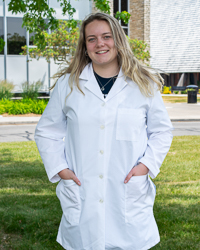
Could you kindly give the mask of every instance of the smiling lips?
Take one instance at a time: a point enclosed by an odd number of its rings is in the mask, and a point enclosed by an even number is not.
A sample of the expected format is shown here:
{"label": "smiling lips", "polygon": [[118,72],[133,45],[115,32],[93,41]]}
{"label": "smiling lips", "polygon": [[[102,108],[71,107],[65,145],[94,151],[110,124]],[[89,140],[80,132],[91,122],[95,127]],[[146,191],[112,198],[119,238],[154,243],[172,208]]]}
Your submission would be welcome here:
{"label": "smiling lips", "polygon": [[105,51],[99,51],[95,53],[97,54],[103,54],[108,52],[108,50],[103,50]]}

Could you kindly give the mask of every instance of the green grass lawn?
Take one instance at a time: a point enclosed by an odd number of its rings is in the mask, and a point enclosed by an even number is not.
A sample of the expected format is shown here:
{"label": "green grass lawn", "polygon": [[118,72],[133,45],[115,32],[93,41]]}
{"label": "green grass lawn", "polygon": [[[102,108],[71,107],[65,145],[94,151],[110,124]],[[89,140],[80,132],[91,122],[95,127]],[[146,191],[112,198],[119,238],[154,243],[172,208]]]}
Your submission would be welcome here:
{"label": "green grass lawn", "polygon": [[[164,102],[167,103],[187,103],[187,96],[174,96],[170,95],[168,96],[162,96]],[[200,98],[198,94],[197,101],[198,102],[200,102]]]}
{"label": "green grass lawn", "polygon": [[[62,249],[56,241],[57,232],[61,217],[61,210],[60,205],[55,193],[56,184],[51,184],[48,180],[40,157],[34,142],[18,142],[16,143],[0,143],[0,249],[40,250],[47,249]],[[152,249],[157,250],[173,250],[200,249],[200,163],[199,159],[200,151],[200,136],[184,136],[180,137],[174,137],[171,148],[161,168],[161,172],[154,181],[157,187],[157,194],[154,208],[154,212],[161,236],[161,242]]]}

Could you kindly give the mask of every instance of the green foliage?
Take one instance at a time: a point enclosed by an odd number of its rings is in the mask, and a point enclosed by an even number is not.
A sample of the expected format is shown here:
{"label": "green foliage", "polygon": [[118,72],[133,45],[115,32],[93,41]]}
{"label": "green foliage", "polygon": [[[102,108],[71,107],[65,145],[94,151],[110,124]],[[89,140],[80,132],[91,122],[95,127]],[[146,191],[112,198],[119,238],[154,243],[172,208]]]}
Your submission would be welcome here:
{"label": "green foliage", "polygon": [[[49,30],[55,30],[59,28],[59,21],[55,17],[56,11],[52,8],[48,6],[48,0],[11,0],[8,5],[10,11],[15,14],[20,13],[24,13],[23,20],[23,25],[21,26],[26,27],[30,34],[34,32],[34,44],[40,51],[45,50],[46,46],[48,46],[45,36],[45,31]],[[76,11],[68,0],[56,0],[59,2],[62,9],[62,14],[64,15],[68,14],[70,20],[71,20],[70,24],[72,29],[77,27],[77,21],[73,19],[73,16]],[[102,12],[110,14],[110,6],[108,0],[94,0],[95,5],[98,10]],[[127,23],[130,17],[130,14],[124,11],[117,14],[118,18],[126,23]]]}
{"label": "green foliage", "polygon": [[131,15],[127,12],[126,11],[122,11],[121,14],[118,10],[115,16],[115,18],[119,19],[117,20],[121,20],[126,24],[128,24],[129,20]]}
{"label": "green foliage", "polygon": [[110,8],[109,1],[107,0],[93,0],[94,4],[95,2],[95,7],[102,12],[110,14]]}
{"label": "green foliage", "polygon": [[[33,48],[29,48],[29,52],[27,46],[22,47],[23,51],[24,52],[20,54],[26,55],[28,52],[30,57],[38,59],[41,57],[43,57],[49,62],[52,57],[57,64],[68,64],[74,56],[77,46],[79,35],[79,29],[76,27],[69,29],[73,25],[71,21],[67,21],[59,20],[59,28],[50,34],[48,32],[44,31],[45,40],[47,45],[45,50],[38,48],[39,47]],[[131,39],[127,37],[131,48],[133,52],[137,59],[145,63],[149,62],[150,56],[148,49],[148,44],[143,41],[136,39]]]}
{"label": "green foliage", "polygon": [[[9,9],[9,11],[11,11],[16,14],[18,13],[22,13],[24,14],[23,19],[23,25],[21,26],[26,27],[26,28],[30,33],[34,32],[35,33],[34,40],[34,45],[41,49],[45,49],[46,45],[45,37],[43,31],[50,29],[53,30],[57,29],[59,27],[59,23],[55,16],[56,11],[52,8],[48,6],[48,1],[46,0],[11,0],[9,4],[8,3]],[[70,18],[71,19],[76,10],[71,6],[70,1],[64,0],[57,0],[57,1],[62,3],[60,3],[62,10],[63,15],[68,14]],[[74,22],[76,22],[75,19]]]}
{"label": "green foliage", "polygon": [[174,91],[174,94],[178,94],[180,92],[178,91]]}
{"label": "green foliage", "polygon": [[131,48],[136,58],[141,61],[146,63],[149,62],[150,57],[150,53],[148,49],[148,44],[145,42],[141,40],[135,39],[130,39],[128,36],[127,38],[128,40]]}
{"label": "green foliage", "polygon": [[171,94],[171,85],[170,87],[164,86],[163,85],[163,89],[162,93],[165,94]]}
{"label": "green foliage", "polygon": [[182,92],[181,90],[181,94],[187,94],[187,90],[183,90]]}
{"label": "green foliage", "polygon": [[39,92],[38,92],[42,86],[42,85],[41,81],[37,81],[37,82],[30,83],[26,82],[22,83],[22,92],[21,96],[25,99],[37,99],[39,95]]}
{"label": "green foliage", "polygon": [[192,88],[188,88],[187,91],[197,91],[197,89]]}
{"label": "green foliage", "polygon": [[12,91],[14,88],[14,87],[13,83],[6,80],[0,80],[0,100],[3,99],[10,99],[13,95]]}
{"label": "green foliage", "polygon": [[0,37],[0,52],[3,51],[5,44],[4,40]]}
{"label": "green foliage", "polygon": [[[79,36],[79,30],[72,21],[73,20],[67,21],[59,20],[59,28],[51,33],[52,34],[48,34],[48,32],[44,31],[41,33],[43,34],[45,38],[46,46],[45,50],[41,49],[38,47],[29,49],[29,54],[31,58],[35,58],[38,59],[41,57],[45,57],[48,62],[49,62],[52,57],[56,63],[69,63],[72,57],[74,56],[76,49]],[[27,46],[23,46],[25,47],[22,47],[23,51],[23,55],[27,54],[28,50]],[[71,27],[74,26],[74,28]]]}
{"label": "green foliage", "polygon": [[41,99],[35,100],[29,99],[15,100],[6,100],[4,99],[0,101],[0,114],[8,113],[9,115],[28,114],[28,113],[41,114],[43,113],[46,106],[48,102],[48,100]]}

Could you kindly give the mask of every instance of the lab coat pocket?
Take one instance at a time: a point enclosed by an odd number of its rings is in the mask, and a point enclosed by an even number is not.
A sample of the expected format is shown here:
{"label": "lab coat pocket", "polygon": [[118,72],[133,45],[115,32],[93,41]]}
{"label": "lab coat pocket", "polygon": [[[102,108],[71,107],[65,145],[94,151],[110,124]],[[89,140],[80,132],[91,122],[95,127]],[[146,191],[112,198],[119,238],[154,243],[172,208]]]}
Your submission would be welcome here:
{"label": "lab coat pocket", "polygon": [[139,221],[141,222],[147,220],[147,218],[151,215],[153,215],[153,207],[155,198],[155,194],[156,194],[154,186],[147,173],[147,175],[137,176],[133,176],[126,185],[125,202],[125,219],[126,223],[130,223],[134,221]]}
{"label": "lab coat pocket", "polygon": [[63,213],[65,218],[71,225],[75,225],[79,224],[80,215],[81,211],[81,203],[79,190],[79,186],[72,180],[63,180],[63,178],[57,186],[56,191],[56,193],[58,198],[59,198]]}
{"label": "lab coat pocket", "polygon": [[136,109],[120,108],[118,109],[117,118],[116,137],[117,140],[136,141],[138,142],[141,129],[141,127],[143,119],[143,114],[142,110]]}

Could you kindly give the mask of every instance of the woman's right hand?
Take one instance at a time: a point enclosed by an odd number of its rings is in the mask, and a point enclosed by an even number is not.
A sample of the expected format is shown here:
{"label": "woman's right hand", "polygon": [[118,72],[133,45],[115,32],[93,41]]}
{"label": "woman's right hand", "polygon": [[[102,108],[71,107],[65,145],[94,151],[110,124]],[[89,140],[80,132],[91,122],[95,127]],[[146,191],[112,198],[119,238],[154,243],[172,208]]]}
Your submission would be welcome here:
{"label": "woman's right hand", "polygon": [[69,180],[73,180],[76,184],[80,186],[81,184],[80,180],[78,179],[72,170],[68,169],[65,169],[61,171],[57,174],[62,178],[60,179]]}

